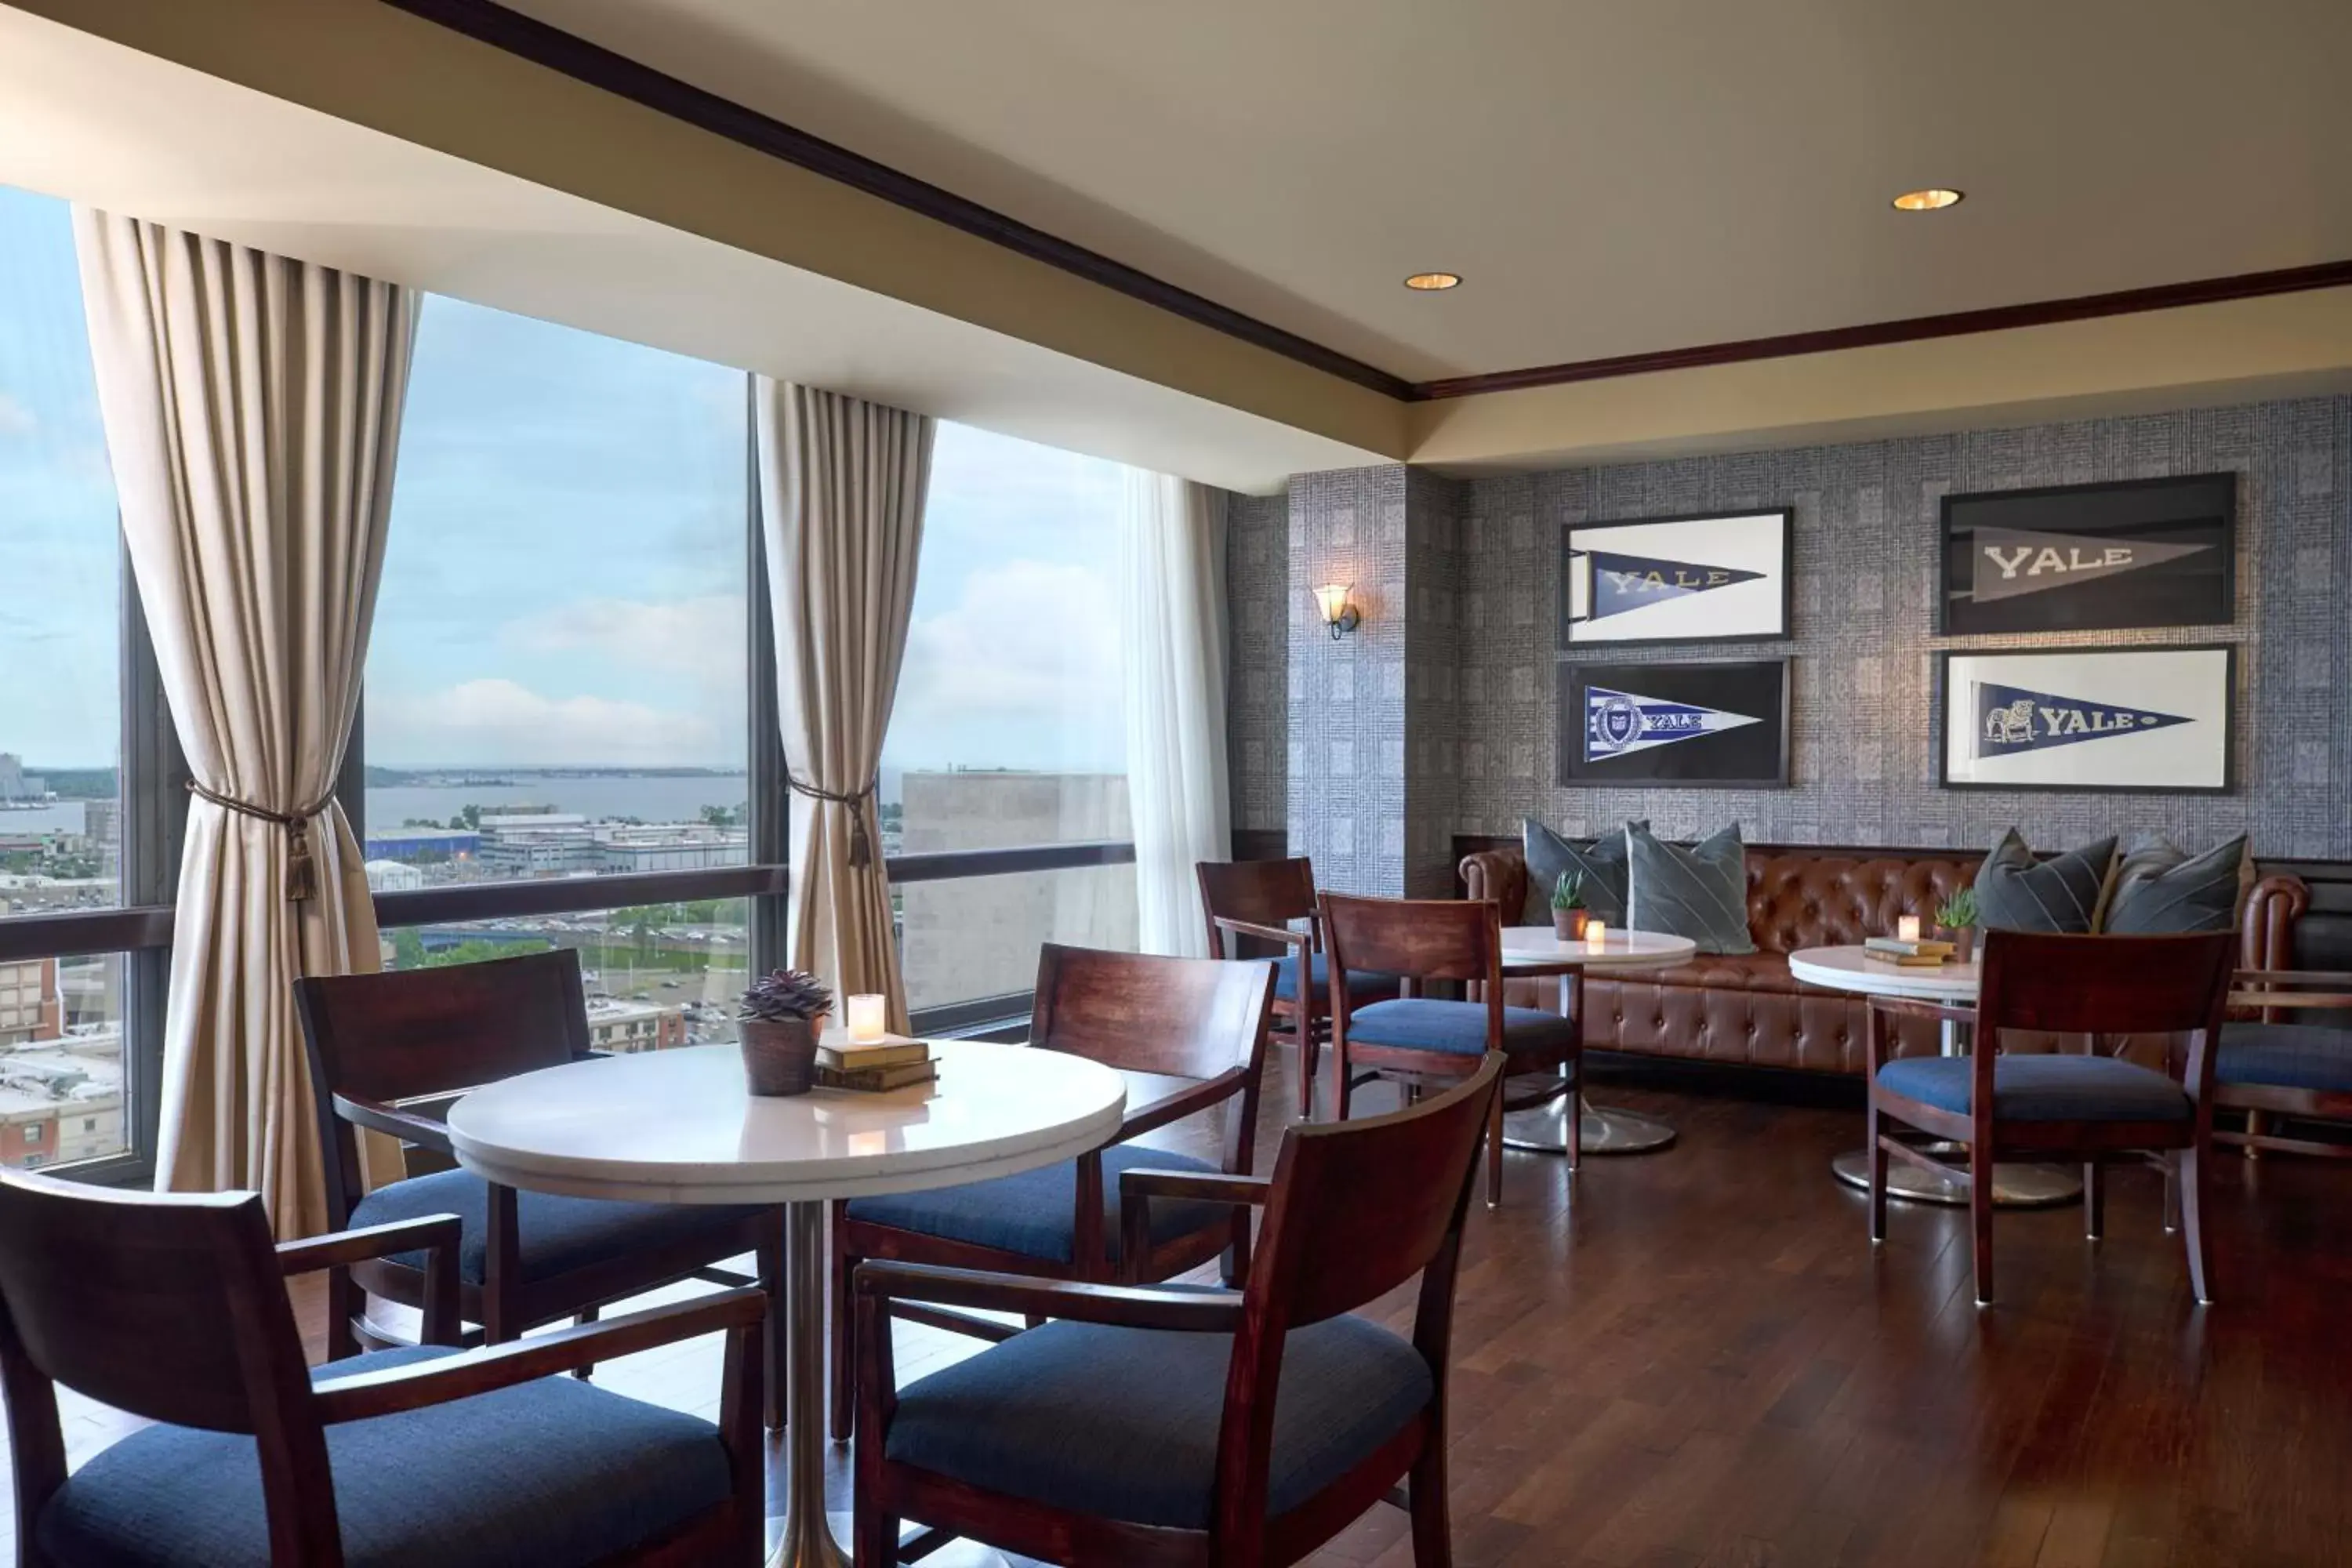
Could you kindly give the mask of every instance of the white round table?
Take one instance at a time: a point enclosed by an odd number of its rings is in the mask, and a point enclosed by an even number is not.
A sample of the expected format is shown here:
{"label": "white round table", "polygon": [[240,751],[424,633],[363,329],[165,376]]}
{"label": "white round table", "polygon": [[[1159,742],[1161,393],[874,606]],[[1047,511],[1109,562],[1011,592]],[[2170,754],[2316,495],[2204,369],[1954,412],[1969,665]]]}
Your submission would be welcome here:
{"label": "white round table", "polygon": [[[1979,986],[1979,967],[1974,963],[1908,967],[1869,958],[1858,944],[1798,950],[1788,956],[1791,977],[1802,983],[1853,993],[1927,1001],[1953,1006],[1973,1006]],[[2066,1203],[2081,1196],[2082,1181],[2071,1169],[2046,1165],[2005,1163],[1995,1166],[1994,1202],[2007,1207],[2042,1207]],[[1888,1197],[1957,1205],[1969,1201],[1966,1184],[1906,1162],[1889,1162]],[[1838,1155],[1832,1163],[1834,1175],[1846,1184],[1866,1190],[1869,1184],[1870,1150],[1863,1149]],[[1966,1055],[1972,1046],[1973,1026],[1947,1019],[1941,1025],[1941,1048],[1946,1056]],[[1958,1152],[1958,1145],[1928,1144],[1930,1152]]]}
{"label": "white round table", "polygon": [[[1597,948],[1583,941],[1563,941],[1549,927],[1506,927],[1502,932],[1501,967],[1507,977],[1559,976],[1559,1013],[1583,1027],[1582,981],[1587,971],[1657,967],[1687,961],[1697,952],[1692,939],[1643,931],[1610,930]],[[1677,1134],[1670,1125],[1624,1110],[1595,1106],[1564,1081],[1537,1103],[1506,1113],[1506,1147],[1563,1156],[1567,1152],[1566,1119],[1571,1103],[1578,1109],[1580,1152],[1596,1155],[1640,1153],[1665,1147]]]}
{"label": "white round table", "polygon": [[677,1204],[782,1205],[787,1213],[788,1459],[783,1540],[771,1563],[803,1568],[847,1564],[824,1510],[825,1201],[961,1184],[1066,1162],[1108,1141],[1122,1124],[1126,1080],[1105,1066],[1066,1054],[1002,1045],[942,1040],[931,1046],[940,1066],[936,1083],[879,1095],[823,1089],[793,1098],[750,1097],[736,1046],[687,1047],[569,1064],[512,1078],[466,1094],[447,1115],[451,1146],[462,1166],[500,1184],[566,1195]]}

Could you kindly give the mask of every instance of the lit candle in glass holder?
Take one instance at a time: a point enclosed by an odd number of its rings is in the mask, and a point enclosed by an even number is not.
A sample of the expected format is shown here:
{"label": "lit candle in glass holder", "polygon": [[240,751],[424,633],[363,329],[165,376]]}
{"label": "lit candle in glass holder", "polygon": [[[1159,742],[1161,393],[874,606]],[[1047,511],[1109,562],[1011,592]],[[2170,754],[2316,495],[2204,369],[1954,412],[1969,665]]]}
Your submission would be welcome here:
{"label": "lit candle in glass holder", "polygon": [[1898,915],[1896,934],[1899,941],[1911,942],[1919,940],[1921,932],[1921,921],[1918,916],[1912,914]]}
{"label": "lit candle in glass holder", "polygon": [[846,999],[846,1026],[849,1038],[853,1043],[870,1044],[882,1041],[886,1032],[885,997],[879,994],[851,994]]}
{"label": "lit candle in glass holder", "polygon": [[1585,929],[1584,942],[1588,951],[1596,952],[1604,950],[1607,929],[1604,922],[1599,920],[1588,920]]}

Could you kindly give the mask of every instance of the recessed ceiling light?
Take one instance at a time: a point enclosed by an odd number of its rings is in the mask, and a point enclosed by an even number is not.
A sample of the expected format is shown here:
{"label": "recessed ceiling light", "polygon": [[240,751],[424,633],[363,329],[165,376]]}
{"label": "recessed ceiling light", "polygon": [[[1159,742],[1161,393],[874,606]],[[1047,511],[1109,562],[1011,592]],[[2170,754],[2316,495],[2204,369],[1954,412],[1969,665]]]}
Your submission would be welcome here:
{"label": "recessed ceiling light", "polygon": [[1442,271],[1433,271],[1412,275],[1403,279],[1404,287],[1419,291],[1442,291],[1458,287],[1463,280],[1459,274]]}
{"label": "recessed ceiling light", "polygon": [[1939,210],[1955,205],[1964,199],[1964,193],[1955,189],[1942,188],[1927,188],[1905,193],[1894,198],[1892,204],[1895,208],[1906,212],[1924,212]]}

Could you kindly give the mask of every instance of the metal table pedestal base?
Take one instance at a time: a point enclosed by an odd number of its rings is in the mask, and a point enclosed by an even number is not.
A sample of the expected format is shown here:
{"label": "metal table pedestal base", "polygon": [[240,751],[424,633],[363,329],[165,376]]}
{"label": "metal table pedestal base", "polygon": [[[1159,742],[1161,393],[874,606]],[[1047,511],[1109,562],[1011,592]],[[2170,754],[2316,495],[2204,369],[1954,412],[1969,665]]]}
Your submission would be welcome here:
{"label": "metal table pedestal base", "polygon": [[[2078,1172],[2072,1167],[2003,1163],[1995,1167],[1994,1201],[1997,1207],[2034,1208],[2056,1206],[2079,1200],[2084,1187]],[[1967,1205],[1969,1194],[1967,1183],[1943,1177],[1901,1159],[1889,1159],[1887,1195],[1891,1199],[1958,1206]],[[1845,1184],[1866,1192],[1869,1184],[1869,1154],[1864,1149],[1836,1155],[1832,1162],[1833,1175]],[[1928,1145],[1928,1152],[1940,1155],[1962,1153],[1959,1144]]]}
{"label": "metal table pedestal base", "polygon": [[1610,1156],[1649,1152],[1669,1146],[1676,1138],[1675,1129],[1664,1123],[1624,1110],[1592,1106],[1581,1097],[1562,1096],[1548,1104],[1505,1114],[1506,1149],[1565,1157],[1567,1151],[1565,1122],[1568,1106],[1575,1103],[1580,1116],[1580,1152],[1587,1156]]}

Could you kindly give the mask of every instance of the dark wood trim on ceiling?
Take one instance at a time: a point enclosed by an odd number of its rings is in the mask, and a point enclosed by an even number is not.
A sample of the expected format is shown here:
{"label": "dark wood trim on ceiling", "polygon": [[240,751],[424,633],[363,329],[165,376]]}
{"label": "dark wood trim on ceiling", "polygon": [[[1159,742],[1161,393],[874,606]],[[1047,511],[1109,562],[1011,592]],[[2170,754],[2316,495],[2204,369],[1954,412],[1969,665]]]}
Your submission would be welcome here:
{"label": "dark wood trim on ceiling", "polygon": [[1417,402],[2023,328],[2352,285],[2352,259],[2132,289],[1412,383],[1345,353],[1265,322],[704,89],[490,0],[383,0],[385,4],[582,82],[807,170],[1259,348],[1402,401]]}
{"label": "dark wood trim on ceiling", "polygon": [[1406,379],[1265,322],[673,77],[489,0],[384,0],[385,4],[572,79],[786,162],[1236,339],[1391,397],[1409,401],[1415,390]]}

